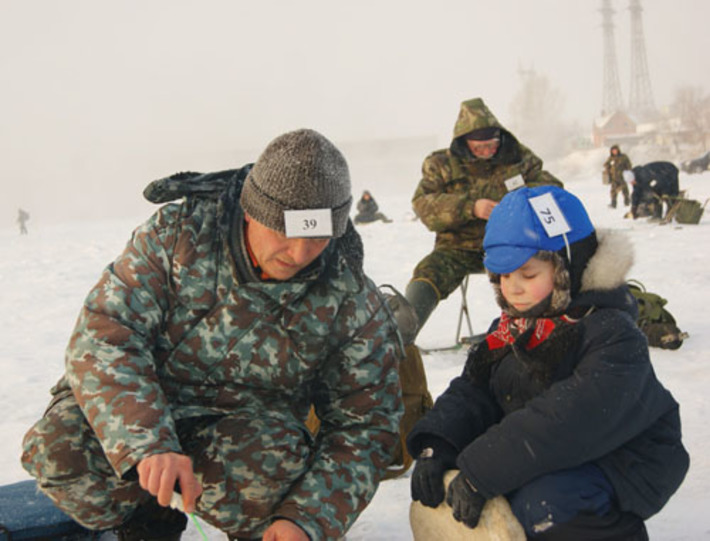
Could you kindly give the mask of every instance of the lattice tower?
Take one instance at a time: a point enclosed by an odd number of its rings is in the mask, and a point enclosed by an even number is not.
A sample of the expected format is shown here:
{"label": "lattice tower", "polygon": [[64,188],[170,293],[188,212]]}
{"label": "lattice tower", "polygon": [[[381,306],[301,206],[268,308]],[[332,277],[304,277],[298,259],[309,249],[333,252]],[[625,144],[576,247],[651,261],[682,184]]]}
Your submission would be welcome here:
{"label": "lattice tower", "polygon": [[651,116],[656,112],[647,61],[642,16],[643,9],[640,0],[630,0],[629,7],[631,14],[631,73],[629,103],[629,112],[637,117],[642,118]]}
{"label": "lattice tower", "polygon": [[616,53],[614,30],[613,16],[615,12],[611,6],[611,0],[602,0],[602,8],[599,10],[602,15],[603,43],[604,49],[603,72],[603,100],[602,115],[610,114],[624,109],[618,72]]}

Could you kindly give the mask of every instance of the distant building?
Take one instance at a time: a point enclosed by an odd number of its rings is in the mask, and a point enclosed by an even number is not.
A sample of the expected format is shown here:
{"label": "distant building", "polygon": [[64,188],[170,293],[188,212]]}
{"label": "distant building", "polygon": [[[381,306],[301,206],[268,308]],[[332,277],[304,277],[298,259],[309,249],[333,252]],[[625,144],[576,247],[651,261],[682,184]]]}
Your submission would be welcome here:
{"label": "distant building", "polygon": [[610,146],[616,143],[635,141],[640,137],[637,133],[637,127],[636,123],[630,116],[623,112],[618,111],[595,120],[592,131],[592,139],[594,147]]}

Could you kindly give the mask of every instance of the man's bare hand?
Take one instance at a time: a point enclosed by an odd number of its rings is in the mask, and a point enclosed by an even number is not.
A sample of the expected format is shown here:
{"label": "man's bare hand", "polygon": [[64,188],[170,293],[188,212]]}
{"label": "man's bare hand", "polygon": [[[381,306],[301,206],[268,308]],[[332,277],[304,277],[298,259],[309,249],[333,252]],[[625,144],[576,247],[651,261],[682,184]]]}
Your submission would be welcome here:
{"label": "man's bare hand", "polygon": [[309,541],[309,536],[300,527],[290,520],[281,519],[275,521],[265,532],[261,541]]}
{"label": "man's bare hand", "polygon": [[498,202],[488,199],[477,199],[474,204],[474,217],[481,219],[488,220],[491,212]]}
{"label": "man's bare hand", "polygon": [[137,467],[140,486],[151,494],[157,497],[158,503],[163,506],[169,506],[175,487],[176,482],[179,482],[183,503],[184,511],[189,514],[194,512],[197,497],[203,492],[195,476],[191,460],[188,456],[171,452],[150,456],[140,461]]}

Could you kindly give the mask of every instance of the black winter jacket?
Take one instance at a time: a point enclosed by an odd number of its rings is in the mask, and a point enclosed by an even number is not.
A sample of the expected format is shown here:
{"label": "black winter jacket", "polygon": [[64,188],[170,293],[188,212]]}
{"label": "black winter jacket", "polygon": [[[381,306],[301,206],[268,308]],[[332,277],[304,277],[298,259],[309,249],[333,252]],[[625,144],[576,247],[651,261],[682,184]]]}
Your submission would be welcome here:
{"label": "black winter jacket", "polygon": [[660,161],[662,162],[653,162],[640,166],[636,166],[632,169],[634,176],[634,181],[631,198],[631,204],[633,208],[638,207],[645,198],[654,194],[658,197],[667,196],[675,197],[679,195],[679,170],[673,163]]}
{"label": "black winter jacket", "polygon": [[[681,429],[678,403],[657,379],[650,361],[646,339],[635,324],[637,305],[625,284],[625,274],[632,260],[630,247],[624,236],[611,232],[598,232],[600,246],[584,272],[581,292],[573,299],[568,311],[590,307],[595,309],[574,325],[575,336],[556,352],[554,339],[532,359],[516,355],[509,346],[501,358],[496,358],[485,377],[476,376],[470,365],[472,354],[462,375],[454,379],[425,417],[418,422],[408,437],[408,448],[415,458],[425,446],[457,452],[456,465],[485,497],[504,495],[547,473],[592,462],[603,470],[614,487],[621,510],[632,512],[645,519],[659,511],[681,483],[689,467],[689,457],[681,442]],[[535,367],[552,362],[542,384]]]}

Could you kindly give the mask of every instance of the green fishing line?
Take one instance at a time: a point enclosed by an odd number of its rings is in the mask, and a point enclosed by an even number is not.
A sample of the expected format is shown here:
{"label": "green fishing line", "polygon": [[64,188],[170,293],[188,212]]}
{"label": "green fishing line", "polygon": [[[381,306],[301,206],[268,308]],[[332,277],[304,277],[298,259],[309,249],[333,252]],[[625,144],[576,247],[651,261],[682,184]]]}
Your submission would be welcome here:
{"label": "green fishing line", "polygon": [[190,515],[193,521],[203,540],[206,541],[208,539],[197,518],[194,513],[190,513]]}

